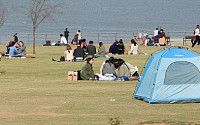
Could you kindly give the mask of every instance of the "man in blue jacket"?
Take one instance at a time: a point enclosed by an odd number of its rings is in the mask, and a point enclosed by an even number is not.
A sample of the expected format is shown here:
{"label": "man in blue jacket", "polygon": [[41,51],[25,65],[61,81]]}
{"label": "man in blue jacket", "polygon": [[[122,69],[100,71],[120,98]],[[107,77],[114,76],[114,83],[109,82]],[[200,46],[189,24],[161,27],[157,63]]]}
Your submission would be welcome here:
{"label": "man in blue jacket", "polygon": [[10,48],[9,55],[11,57],[21,57],[21,53],[18,51],[16,47],[18,47],[18,43],[16,41],[13,46]]}

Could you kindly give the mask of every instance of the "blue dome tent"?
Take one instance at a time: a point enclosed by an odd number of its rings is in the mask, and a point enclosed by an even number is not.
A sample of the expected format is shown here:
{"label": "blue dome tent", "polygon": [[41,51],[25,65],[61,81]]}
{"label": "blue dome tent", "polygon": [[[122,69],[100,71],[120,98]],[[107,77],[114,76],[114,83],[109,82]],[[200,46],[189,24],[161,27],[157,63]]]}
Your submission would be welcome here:
{"label": "blue dome tent", "polygon": [[171,49],[166,49],[161,51],[156,54],[152,55],[149,61],[146,66],[140,81],[136,90],[135,93],[134,97],[138,99],[142,99],[150,103],[176,102],[179,101],[199,101],[200,99],[200,56],[188,50],[180,48],[169,48]]}

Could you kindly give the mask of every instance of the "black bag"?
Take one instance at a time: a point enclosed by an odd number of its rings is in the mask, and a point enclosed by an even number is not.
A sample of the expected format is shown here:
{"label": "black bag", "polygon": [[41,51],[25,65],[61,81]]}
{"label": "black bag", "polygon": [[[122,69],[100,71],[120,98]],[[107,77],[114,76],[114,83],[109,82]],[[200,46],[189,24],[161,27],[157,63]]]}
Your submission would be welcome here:
{"label": "black bag", "polygon": [[78,80],[83,80],[81,77],[81,70],[77,70],[78,74]]}
{"label": "black bag", "polygon": [[64,62],[65,61],[65,57],[63,56],[60,57],[60,62]]}

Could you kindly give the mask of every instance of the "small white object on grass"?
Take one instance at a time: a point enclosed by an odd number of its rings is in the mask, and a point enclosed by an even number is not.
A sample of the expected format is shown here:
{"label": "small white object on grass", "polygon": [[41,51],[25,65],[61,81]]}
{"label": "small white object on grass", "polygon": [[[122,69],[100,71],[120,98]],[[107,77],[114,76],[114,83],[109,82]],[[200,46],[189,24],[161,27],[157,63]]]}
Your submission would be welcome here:
{"label": "small white object on grass", "polygon": [[110,101],[115,102],[113,101],[117,101],[114,99],[110,99]]}

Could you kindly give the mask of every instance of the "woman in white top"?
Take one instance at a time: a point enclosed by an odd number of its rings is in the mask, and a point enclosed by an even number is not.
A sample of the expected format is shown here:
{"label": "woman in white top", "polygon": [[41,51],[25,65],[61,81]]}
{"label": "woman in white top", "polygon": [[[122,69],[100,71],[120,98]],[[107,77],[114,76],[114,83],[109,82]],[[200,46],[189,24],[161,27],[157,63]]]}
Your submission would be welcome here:
{"label": "woman in white top", "polygon": [[60,44],[63,45],[67,45],[68,43],[66,39],[63,35],[64,34],[60,34]]}
{"label": "woman in white top", "polygon": [[200,38],[200,33],[199,24],[198,26],[197,24],[196,29],[194,32],[195,37],[196,35],[196,39],[192,45],[192,49],[194,47],[197,42],[198,42],[198,45],[200,45],[200,41],[199,36]]}
{"label": "woman in white top", "polygon": [[131,42],[129,54],[139,54],[140,52],[140,50],[135,40],[133,39],[132,38]]}
{"label": "woman in white top", "polygon": [[66,54],[65,60],[69,62],[72,62],[73,60],[73,51],[70,45],[67,45],[66,49],[67,50],[63,53]]}

